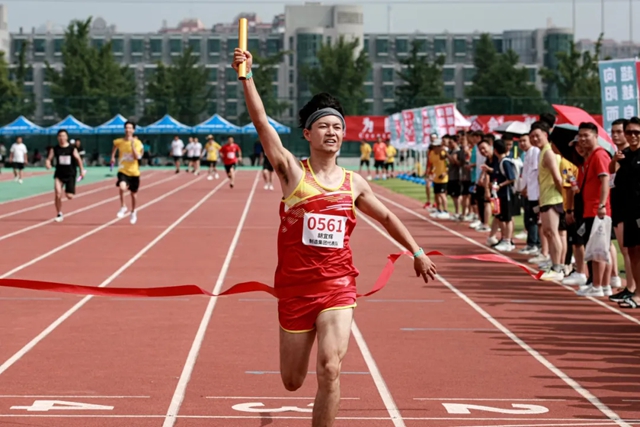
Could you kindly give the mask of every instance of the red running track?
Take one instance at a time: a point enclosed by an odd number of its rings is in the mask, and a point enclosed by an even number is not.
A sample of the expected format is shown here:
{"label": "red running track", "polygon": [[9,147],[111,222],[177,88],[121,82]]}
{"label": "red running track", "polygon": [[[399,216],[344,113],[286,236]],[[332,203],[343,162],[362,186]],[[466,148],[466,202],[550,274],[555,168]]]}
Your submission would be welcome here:
{"label": "red running track", "polygon": [[[534,281],[516,267],[436,258],[442,278],[426,285],[414,276],[409,258],[401,259],[386,289],[359,302],[349,353],[343,365],[341,412],[335,426],[541,426],[630,425],[638,415],[638,341],[627,336],[638,333],[638,325],[590,300],[581,299],[557,284]],[[308,426],[315,387],[314,357],[306,383],[300,391],[288,394],[279,382],[276,301],[262,293],[211,299],[190,297],[161,300],[128,300],[91,298],[73,311],[79,297],[1,290],[0,296],[61,298],[29,302],[33,311],[18,322],[7,323],[26,310],[25,306],[9,311],[15,302],[0,299],[0,320],[9,332],[1,332],[0,375],[0,421],[3,425],[92,426]],[[234,190],[225,185],[210,195],[219,181],[200,180],[148,208],[136,226],[121,221],[21,271],[19,277],[50,278],[50,270],[72,282],[98,285],[108,280],[114,286],[146,286],[192,282],[215,291],[251,278],[271,282],[275,261],[278,191],[264,191],[255,172],[240,172]],[[425,248],[452,254],[488,251],[410,213],[423,213],[406,198],[383,193],[408,210],[389,204]],[[361,214],[353,241],[361,291],[369,290],[384,264],[386,255],[399,249]],[[72,312],[17,359],[9,359],[70,308]],[[85,406],[49,409],[46,400],[75,401]],[[86,257],[99,247],[100,257]],[[626,420],[613,423],[614,412]],[[86,261],[73,268],[75,259]]]}

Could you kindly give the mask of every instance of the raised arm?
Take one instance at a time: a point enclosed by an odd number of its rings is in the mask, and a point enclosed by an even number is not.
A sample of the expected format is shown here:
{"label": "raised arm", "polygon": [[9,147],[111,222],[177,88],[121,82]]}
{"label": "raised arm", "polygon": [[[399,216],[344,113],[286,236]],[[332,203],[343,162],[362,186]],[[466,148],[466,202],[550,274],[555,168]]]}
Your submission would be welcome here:
{"label": "raised arm", "polygon": [[249,51],[243,51],[237,48],[234,50],[234,60],[232,66],[236,71],[241,63],[246,62],[247,66],[247,79],[243,80],[244,95],[247,110],[252,121],[255,127],[259,138],[263,146],[265,153],[282,183],[284,188],[296,184],[302,175],[302,171],[297,160],[283,145],[278,134],[273,127],[269,124],[266,112],[263,103],[257,90],[253,78],[249,77],[253,58]]}

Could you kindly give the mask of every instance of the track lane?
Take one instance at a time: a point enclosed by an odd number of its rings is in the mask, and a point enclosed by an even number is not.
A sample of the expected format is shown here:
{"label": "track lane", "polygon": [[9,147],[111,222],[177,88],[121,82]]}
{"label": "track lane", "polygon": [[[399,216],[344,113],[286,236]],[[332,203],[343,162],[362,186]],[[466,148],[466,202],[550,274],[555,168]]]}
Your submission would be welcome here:
{"label": "track lane", "polygon": [[[122,426],[124,421],[117,416],[137,416],[135,425],[158,425],[158,421],[144,415],[161,413],[165,411],[208,298],[190,297],[146,300],[114,298],[93,298],[64,322],[43,341],[0,377],[0,388],[11,391],[12,395],[75,395],[65,400],[111,406],[112,410],[83,411],[88,418],[63,420],[65,426]],[[129,257],[135,255],[133,264],[114,278],[110,286],[151,286],[193,283],[210,288],[226,252],[238,217],[249,192],[241,188],[252,174],[239,174],[236,188],[231,190],[223,180],[213,183],[202,178],[197,185],[182,192],[171,200],[171,206],[164,206],[153,211],[156,216],[144,230],[146,236],[144,248],[135,247],[127,248]],[[11,406],[32,406],[35,397],[11,398]],[[121,246],[123,235],[102,241],[104,246]],[[0,415],[24,414],[25,410],[8,409],[0,408]],[[51,355],[55,355],[55,370],[50,364]],[[220,205],[225,206],[225,214],[221,215]],[[61,411],[50,411],[54,418]]]}

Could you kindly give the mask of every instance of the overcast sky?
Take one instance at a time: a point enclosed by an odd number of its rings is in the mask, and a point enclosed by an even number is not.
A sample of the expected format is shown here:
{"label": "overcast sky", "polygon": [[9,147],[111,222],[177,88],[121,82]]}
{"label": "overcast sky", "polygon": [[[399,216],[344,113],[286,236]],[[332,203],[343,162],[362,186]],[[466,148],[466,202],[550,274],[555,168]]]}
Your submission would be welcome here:
{"label": "overcast sky", "polygon": [[[73,18],[102,17],[110,24],[115,24],[120,32],[154,32],[160,28],[164,19],[170,26],[175,26],[182,18],[197,17],[208,27],[219,22],[230,22],[240,12],[256,12],[262,21],[270,22],[275,14],[282,13],[286,3],[274,0],[40,0],[0,0],[8,10],[9,31],[18,31],[21,26],[27,32],[46,23],[63,27]],[[423,0],[421,4],[402,4],[387,0],[374,0],[364,7],[365,32],[384,32],[388,31],[387,6],[391,4],[391,32],[459,32],[488,31],[500,32],[504,30],[544,28],[550,22],[557,27],[572,28],[572,0]],[[629,41],[629,10],[630,0],[605,0],[605,37],[621,41]],[[576,38],[596,39],[601,30],[601,0],[575,0],[577,4],[576,21]],[[640,0],[633,0],[633,17],[640,18]],[[640,42],[640,27],[633,36],[634,41]],[[344,0],[323,4],[350,3]],[[364,0],[360,0],[355,3],[364,4]]]}

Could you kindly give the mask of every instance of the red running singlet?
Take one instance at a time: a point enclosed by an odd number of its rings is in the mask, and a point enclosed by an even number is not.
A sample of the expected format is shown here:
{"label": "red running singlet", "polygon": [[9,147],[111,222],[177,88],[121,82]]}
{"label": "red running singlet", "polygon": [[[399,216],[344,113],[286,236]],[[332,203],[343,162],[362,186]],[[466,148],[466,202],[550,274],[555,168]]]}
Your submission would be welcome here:
{"label": "red running singlet", "polygon": [[[352,172],[343,169],[343,179],[340,185],[335,188],[328,188],[318,182],[307,160],[300,162],[304,174],[295,189],[289,196],[283,199],[280,205],[280,224],[277,243],[278,251],[278,263],[275,275],[274,288],[283,293],[279,303],[279,315],[282,328],[291,332],[305,332],[313,329],[313,325],[318,314],[329,309],[355,307],[356,293],[355,279],[359,274],[353,263],[349,240],[356,223],[354,199],[352,188]],[[287,297],[285,292],[289,289],[294,293],[300,294],[300,287],[305,290],[304,297]]]}

